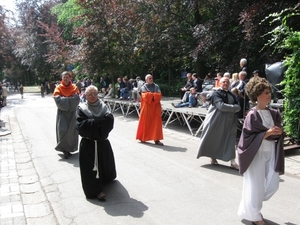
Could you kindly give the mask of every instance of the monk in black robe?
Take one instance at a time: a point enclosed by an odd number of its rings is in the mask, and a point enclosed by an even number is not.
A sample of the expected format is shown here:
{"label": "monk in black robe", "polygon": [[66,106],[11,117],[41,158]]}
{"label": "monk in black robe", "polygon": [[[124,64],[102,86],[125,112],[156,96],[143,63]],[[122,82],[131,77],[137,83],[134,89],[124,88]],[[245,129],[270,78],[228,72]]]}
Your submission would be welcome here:
{"label": "monk in black robe", "polygon": [[112,148],[108,139],[107,139],[110,132],[113,128],[114,120],[113,116],[107,107],[102,101],[98,99],[98,89],[92,85],[86,89],[85,93],[87,102],[79,104],[77,111],[77,127],[79,134],[82,138],[80,143],[79,154],[79,159],[82,187],[87,198],[96,198],[101,201],[105,201],[105,195],[103,192],[103,184],[114,180],[116,177],[115,163]]}

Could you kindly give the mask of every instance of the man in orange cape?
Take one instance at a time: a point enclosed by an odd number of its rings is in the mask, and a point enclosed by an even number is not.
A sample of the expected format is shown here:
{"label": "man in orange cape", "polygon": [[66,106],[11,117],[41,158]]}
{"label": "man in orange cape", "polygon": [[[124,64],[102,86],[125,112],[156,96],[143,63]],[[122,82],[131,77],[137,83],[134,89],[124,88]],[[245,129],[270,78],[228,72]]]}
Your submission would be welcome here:
{"label": "man in orange cape", "polygon": [[154,140],[156,145],[163,145],[163,143],[159,141],[163,139],[162,125],[162,121],[161,114],[162,110],[160,101],[162,96],[159,86],[153,82],[153,78],[151,74],[147,74],[145,78],[145,84],[141,88],[141,100],[140,115],[136,138],[142,142],[145,142],[150,140]]}
{"label": "man in orange cape", "polygon": [[63,152],[65,160],[72,155],[70,154],[78,149],[78,133],[76,129],[76,110],[79,103],[80,102],[79,91],[76,85],[71,83],[71,74],[68,72],[62,72],[62,80],[60,84],[55,88],[53,95],[55,102],[57,106],[56,129],[56,134],[57,146],[54,148],[58,151]]}

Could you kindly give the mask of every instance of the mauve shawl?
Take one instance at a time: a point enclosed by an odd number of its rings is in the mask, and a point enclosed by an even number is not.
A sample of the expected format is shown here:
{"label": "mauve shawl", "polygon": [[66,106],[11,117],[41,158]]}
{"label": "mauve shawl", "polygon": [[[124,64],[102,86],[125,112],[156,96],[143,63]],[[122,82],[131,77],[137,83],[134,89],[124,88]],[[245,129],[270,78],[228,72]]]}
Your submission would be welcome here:
{"label": "mauve shawl", "polygon": [[[257,152],[263,140],[265,133],[269,129],[263,126],[262,119],[256,108],[252,108],[245,119],[243,127],[242,132],[238,145],[239,171],[240,174],[243,174],[247,169],[251,163]],[[280,174],[284,174],[284,159],[283,140],[284,136],[283,135],[272,135],[265,139],[270,140],[276,140],[275,147],[275,161],[274,170]],[[274,122],[275,126],[281,127],[281,117],[278,111],[273,109],[269,109]]]}

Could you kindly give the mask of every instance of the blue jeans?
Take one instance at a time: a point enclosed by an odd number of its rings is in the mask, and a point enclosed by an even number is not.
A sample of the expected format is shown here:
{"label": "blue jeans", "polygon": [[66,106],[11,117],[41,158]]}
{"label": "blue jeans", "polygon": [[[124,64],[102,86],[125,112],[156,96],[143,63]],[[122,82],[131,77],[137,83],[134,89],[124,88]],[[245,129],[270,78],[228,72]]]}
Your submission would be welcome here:
{"label": "blue jeans", "polygon": [[128,90],[126,88],[122,88],[120,93],[120,97],[124,99],[127,99],[128,97]]}
{"label": "blue jeans", "polygon": [[176,106],[179,107],[185,107],[187,106],[191,107],[195,107],[197,105],[197,101],[194,95],[190,94],[189,97],[189,102],[180,103]]}

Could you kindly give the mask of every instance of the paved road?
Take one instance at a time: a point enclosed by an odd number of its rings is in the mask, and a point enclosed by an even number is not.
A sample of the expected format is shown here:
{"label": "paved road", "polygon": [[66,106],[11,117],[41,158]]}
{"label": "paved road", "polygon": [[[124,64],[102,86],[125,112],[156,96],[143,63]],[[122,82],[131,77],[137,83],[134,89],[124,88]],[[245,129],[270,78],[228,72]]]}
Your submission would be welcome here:
{"label": "paved road", "polygon": [[[24,99],[12,94],[9,98],[9,106],[3,109],[1,117],[7,122],[5,129],[11,133],[0,137],[1,167],[1,225],[7,224],[70,225],[110,224],[167,225],[171,224],[200,225],[214,224],[219,225],[252,224],[238,218],[237,211],[242,189],[242,176],[236,171],[229,168],[229,162],[223,162],[218,166],[209,165],[209,158],[196,159],[196,155],[199,139],[188,134],[170,129],[164,129],[164,146],[157,146],[151,143],[142,144],[135,140],[135,134],[137,126],[137,118],[133,115],[127,118],[115,113],[115,126],[109,137],[114,150],[118,176],[114,182],[106,186],[104,190],[107,196],[107,201],[103,203],[96,200],[87,200],[84,195],[81,186],[78,164],[78,152],[66,161],[62,155],[54,150],[55,144],[55,127],[56,107],[51,97],[42,98],[36,94],[26,94]],[[300,184],[299,167],[300,163],[298,153],[296,152],[286,158],[288,173],[281,177],[280,189],[272,199],[265,203],[262,213],[270,225],[300,225],[300,197],[299,190]]]}

